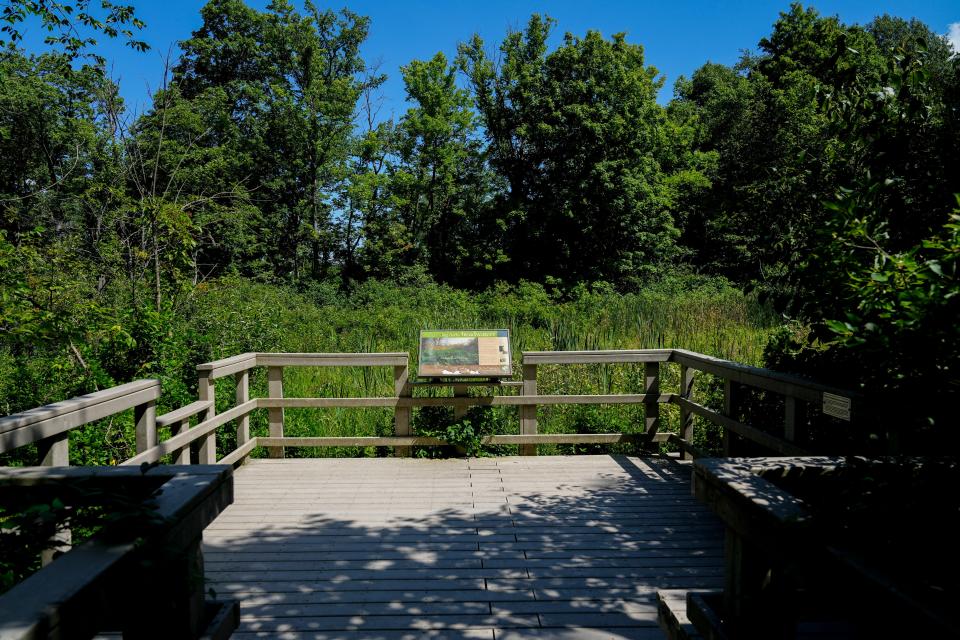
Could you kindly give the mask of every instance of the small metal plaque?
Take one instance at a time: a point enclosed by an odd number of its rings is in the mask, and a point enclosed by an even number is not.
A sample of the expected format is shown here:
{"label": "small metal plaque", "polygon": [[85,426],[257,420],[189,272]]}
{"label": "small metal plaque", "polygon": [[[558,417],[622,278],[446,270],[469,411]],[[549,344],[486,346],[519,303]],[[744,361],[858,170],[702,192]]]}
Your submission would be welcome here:
{"label": "small metal plaque", "polygon": [[424,330],[420,332],[418,377],[507,377],[512,375],[512,357],[508,330]]}
{"label": "small metal plaque", "polygon": [[824,392],[822,396],[822,410],[824,414],[829,415],[847,421],[851,421],[851,399],[846,397],[841,396]]}

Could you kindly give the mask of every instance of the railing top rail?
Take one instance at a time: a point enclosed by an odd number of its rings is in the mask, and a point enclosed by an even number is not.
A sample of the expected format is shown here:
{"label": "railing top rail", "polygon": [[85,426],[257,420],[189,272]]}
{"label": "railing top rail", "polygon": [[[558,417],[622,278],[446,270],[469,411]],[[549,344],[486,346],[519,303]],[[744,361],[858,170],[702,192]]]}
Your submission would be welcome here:
{"label": "railing top rail", "polygon": [[256,353],[257,365],[262,366],[407,366],[409,361],[409,354],[405,352],[387,352],[383,353]]}
{"label": "railing top rail", "polygon": [[408,366],[409,354],[405,352],[386,352],[384,353],[246,353],[236,356],[198,365],[196,371],[212,380],[260,366]]}
{"label": "railing top rail", "polygon": [[257,353],[247,352],[239,355],[197,365],[197,371],[208,376],[212,379],[222,377],[257,366],[256,357]]}
{"label": "railing top rail", "polygon": [[156,400],[160,397],[161,388],[159,380],[147,379],[130,383],[0,418],[0,452],[10,451],[25,445],[58,435],[80,426]]}
{"label": "railing top rail", "polygon": [[603,364],[643,362],[664,362],[670,360],[672,349],[649,349],[647,350],[607,350],[585,351],[525,351],[522,355],[522,361],[524,365],[541,364],[591,364],[598,363]]}
{"label": "railing top rail", "polygon": [[681,349],[673,349],[670,361],[681,364],[737,382],[810,402],[820,403],[824,392],[849,397],[857,397],[861,395],[854,391],[826,385],[798,376],[747,365]]}
{"label": "railing top rail", "polygon": [[[155,379],[144,379],[50,404],[0,418],[0,434],[26,427],[71,413],[88,410],[111,401],[119,401],[120,407],[114,409],[113,413],[128,409],[143,402],[143,392],[147,392],[149,399],[157,399],[160,394],[160,381]],[[126,404],[123,399],[129,400]]]}

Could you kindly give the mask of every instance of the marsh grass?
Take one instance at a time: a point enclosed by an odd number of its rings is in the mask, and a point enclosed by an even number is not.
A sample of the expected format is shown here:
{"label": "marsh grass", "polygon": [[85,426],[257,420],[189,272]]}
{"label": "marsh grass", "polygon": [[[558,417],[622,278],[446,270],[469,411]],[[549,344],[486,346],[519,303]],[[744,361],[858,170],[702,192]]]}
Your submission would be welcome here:
{"label": "marsh grass", "polygon": [[[411,359],[411,375],[415,375],[419,330],[428,329],[508,328],[511,334],[515,370],[518,378],[522,351],[666,348],[683,348],[749,364],[760,364],[764,346],[778,319],[767,308],[735,289],[715,283],[691,289],[647,291],[623,295],[602,288],[582,289],[564,297],[552,295],[537,285],[525,284],[472,294],[435,285],[403,288],[372,282],[347,297],[327,292],[311,296],[236,279],[205,290],[190,324],[209,341],[211,359],[248,351],[325,352],[409,352]],[[290,368],[284,370],[284,395],[288,397],[364,397],[393,395],[393,379],[390,367]],[[559,365],[539,367],[538,388],[544,394],[642,393],[643,365]],[[391,409],[285,409],[285,434],[292,436],[372,436],[392,434]],[[539,431],[545,433],[637,432],[644,428],[642,405],[541,407],[538,411]],[[288,449],[288,456],[374,456],[388,453],[382,448],[341,447]],[[518,433],[517,408],[488,408],[483,424],[497,433]],[[545,445],[539,448],[543,454],[595,451],[629,451],[629,447]],[[698,400],[716,404],[717,384],[705,375],[694,390]],[[231,378],[218,381],[218,410],[230,407],[235,392]],[[661,367],[661,390],[678,388],[679,367],[664,363]],[[661,405],[661,430],[678,430],[678,408]],[[442,412],[424,416],[414,409],[413,429],[435,428]],[[251,425],[254,435],[267,434],[266,411],[252,415]],[[258,370],[252,380],[251,394],[267,396],[265,374]],[[235,436],[229,427],[220,430],[221,452],[233,446]],[[449,390],[417,390],[421,395],[451,395]],[[712,436],[702,427],[697,438],[703,447]],[[215,317],[235,320],[217,322]]]}

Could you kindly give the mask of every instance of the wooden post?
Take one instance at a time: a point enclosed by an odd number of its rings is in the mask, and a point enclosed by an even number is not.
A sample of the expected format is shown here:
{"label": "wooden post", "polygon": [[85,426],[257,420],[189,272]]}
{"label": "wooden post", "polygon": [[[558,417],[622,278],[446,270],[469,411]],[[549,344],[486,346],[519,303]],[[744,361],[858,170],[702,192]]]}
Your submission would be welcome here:
{"label": "wooden post", "polygon": [[[283,367],[277,366],[271,366],[267,368],[268,380],[268,395],[272,398],[283,398]],[[269,437],[284,437],[284,408],[269,408],[268,411]],[[284,458],[284,447],[268,447],[268,458]]]}
{"label": "wooden post", "polygon": [[69,432],[64,432],[37,442],[39,462],[41,466],[69,466]]}
{"label": "wooden post", "polygon": [[[235,374],[236,388],[236,404],[240,405],[249,401],[249,370],[244,370]],[[250,440],[250,420],[249,415],[245,415],[237,421],[237,445],[238,447],[246,443]]]}
{"label": "wooden post", "polygon": [[648,396],[644,401],[645,413],[645,426],[647,435],[652,439],[659,429],[660,421],[660,407],[658,401],[660,393],[660,386],[659,382],[660,374],[660,362],[647,362],[645,365],[645,379],[644,394]]}
{"label": "wooden post", "polygon": [[[174,452],[174,464],[182,464],[186,465],[190,464],[190,447],[187,445]],[[187,418],[178,423],[171,425],[171,437],[184,433],[190,428],[190,419]]]}
{"label": "wooden post", "polygon": [[[739,390],[734,382],[727,378],[724,378],[724,402],[723,415],[738,420],[738,416],[736,414],[739,397]],[[735,455],[736,445],[735,440],[737,436],[724,427],[723,436],[723,444],[724,456],[729,457]]]}
{"label": "wooden post", "polygon": [[[688,444],[693,444],[694,432],[694,415],[681,404],[679,415],[679,425],[680,435]],[[692,400],[695,370],[684,365],[680,365],[680,386],[679,393],[680,397],[686,400]],[[693,460],[693,455],[689,452],[683,449],[681,456],[683,460]]]}
{"label": "wooden post", "polygon": [[152,640],[159,638],[199,638],[203,631],[205,593],[202,538],[198,537],[181,546],[170,545],[156,552],[162,554],[158,560],[135,575],[138,582],[133,589],[128,583],[127,588],[117,587],[120,591],[110,596],[117,604],[114,609],[119,617],[123,639]]}
{"label": "wooden post", "polygon": [[[520,409],[521,435],[535,435],[538,433],[537,410],[537,405],[523,405]],[[522,364],[522,370],[523,382],[522,395],[527,396],[533,396],[537,395],[537,364]],[[537,445],[533,444],[520,445],[519,450],[520,455],[528,456],[537,455]]]}
{"label": "wooden post", "polygon": [[[463,384],[453,384],[453,397],[465,397],[469,396],[467,386]],[[467,406],[463,405],[454,405],[454,421],[458,421],[466,415],[467,411]]]}
{"label": "wooden post", "polygon": [[805,430],[806,423],[805,418],[804,404],[792,396],[785,396],[785,417],[784,438],[791,442],[800,443],[804,442],[806,437]]}
{"label": "wooden post", "polygon": [[[771,630],[767,623],[774,623],[776,616],[771,615],[769,604],[763,597],[765,582],[770,579],[770,567],[760,551],[746,542],[740,534],[728,526],[725,535],[725,583],[723,595],[725,613],[734,632],[745,633],[751,629]],[[761,637],[750,635],[746,637]]]}
{"label": "wooden post", "polygon": [[[395,396],[399,398],[412,396],[412,387],[408,384],[409,380],[409,365],[399,365],[394,367]],[[402,437],[411,436],[411,431],[410,423],[411,417],[411,407],[395,407],[394,431],[394,435]],[[394,455],[397,457],[409,457],[411,454],[411,448],[406,446],[394,447]]]}
{"label": "wooden post", "polygon": [[[69,466],[69,448],[68,431],[37,442],[39,456],[41,465],[54,467]],[[51,539],[55,546],[49,547],[41,551],[41,565],[46,566],[56,558],[58,554],[68,551],[71,545],[72,537],[70,529],[55,533]]]}
{"label": "wooden post", "polygon": [[[205,421],[213,419],[216,414],[215,384],[210,371],[201,371],[198,384],[198,396],[200,400],[207,400],[211,402],[210,406],[204,413],[201,421]],[[214,431],[201,440],[198,459],[198,464],[216,464],[216,436]]]}
{"label": "wooden post", "polygon": [[151,400],[143,404],[134,407],[136,450],[138,454],[157,446],[156,412],[155,401]]}

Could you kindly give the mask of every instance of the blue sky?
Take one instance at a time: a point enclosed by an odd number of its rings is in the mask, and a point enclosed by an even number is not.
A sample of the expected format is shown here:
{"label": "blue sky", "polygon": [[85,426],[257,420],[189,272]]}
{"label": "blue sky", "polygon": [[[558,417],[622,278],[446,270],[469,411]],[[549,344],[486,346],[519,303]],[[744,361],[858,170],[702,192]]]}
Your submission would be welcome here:
{"label": "blue sky", "polygon": [[[431,58],[438,50],[452,57],[458,43],[478,32],[491,47],[498,44],[508,29],[521,29],[533,12],[546,13],[558,20],[553,45],[559,42],[564,32],[581,35],[591,28],[607,35],[626,31],[628,41],[645,46],[647,63],[656,66],[667,80],[659,99],[664,102],[671,98],[673,82],[681,75],[688,75],[706,61],[730,64],[737,60],[742,49],[755,49],[758,40],[768,34],[780,11],[788,9],[787,0],[777,2],[732,0],[658,2],[615,0],[594,3],[583,0],[532,1],[526,0],[440,1],[414,0],[354,0],[348,3],[330,3],[331,8],[347,7],[372,19],[371,34],[363,50],[366,61],[379,63],[389,78],[383,89],[384,104],[381,118],[404,113],[404,92],[399,67],[413,59]],[[148,25],[141,35],[153,48],[142,54],[102,40],[98,51],[108,59],[113,77],[118,80],[129,110],[139,111],[148,106],[150,92],[161,84],[164,55],[180,40],[186,39],[200,24],[199,10],[205,2],[197,0],[127,0]],[[960,43],[960,4],[957,0],[901,1],[824,0],[813,4],[822,14],[837,15],[846,23],[864,23],[883,13],[921,20],[938,33],[950,34]],[[268,0],[247,0],[253,6],[264,7]],[[26,41],[37,41],[37,34],[32,32]],[[326,6],[321,0],[315,0],[318,6]]]}

